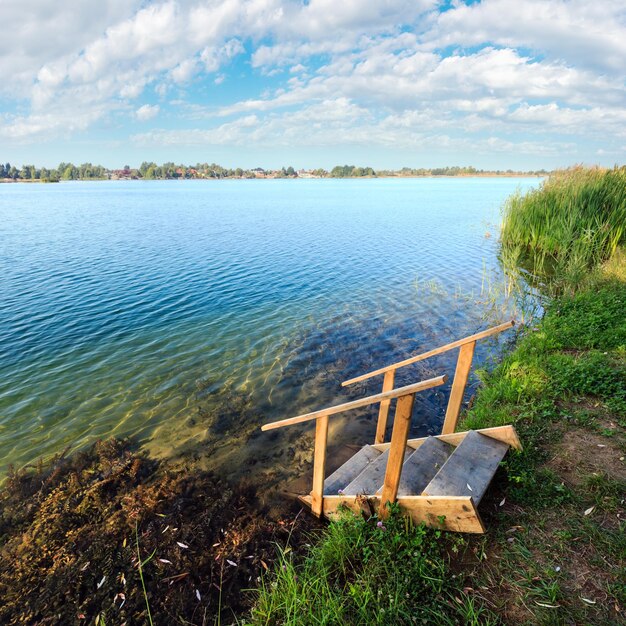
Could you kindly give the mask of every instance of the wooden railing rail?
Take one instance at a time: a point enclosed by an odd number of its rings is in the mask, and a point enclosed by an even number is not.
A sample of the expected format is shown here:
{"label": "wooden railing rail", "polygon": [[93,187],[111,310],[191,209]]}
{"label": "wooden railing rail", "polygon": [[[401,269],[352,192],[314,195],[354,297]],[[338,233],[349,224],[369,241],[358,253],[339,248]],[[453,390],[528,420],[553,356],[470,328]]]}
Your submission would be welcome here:
{"label": "wooden railing rail", "polygon": [[385,392],[320,410],[313,412],[266,424],[261,427],[261,431],[265,431],[316,419],[354,409],[389,400],[444,384],[448,379],[447,375],[443,375],[423,381]]}
{"label": "wooden railing rail", "polygon": [[[384,374],[382,393],[392,391],[394,383],[396,370],[414,363],[456,348],[460,348],[450,396],[442,430],[442,434],[448,434],[455,431],[465,388],[471,367],[476,341],[497,334],[514,326],[516,321],[512,320],[507,322],[442,346],[342,382],[342,386],[347,386],[383,374]],[[375,439],[375,444],[384,443],[389,407],[389,401],[385,399],[380,402],[379,414]]]}
{"label": "wooden railing rail", "polygon": [[[445,384],[448,376],[444,375],[364,398],[324,409],[314,412],[263,425],[261,430],[265,431],[311,420],[316,420],[313,478],[313,484],[311,494],[311,508],[314,515],[321,516],[323,512],[323,488],[325,476],[329,418],[331,415],[380,402],[389,402],[394,398],[398,398],[389,461],[387,467],[383,492],[383,502],[396,499],[399,484],[402,462],[407,439],[415,392]],[[401,445],[401,458],[397,455]]]}

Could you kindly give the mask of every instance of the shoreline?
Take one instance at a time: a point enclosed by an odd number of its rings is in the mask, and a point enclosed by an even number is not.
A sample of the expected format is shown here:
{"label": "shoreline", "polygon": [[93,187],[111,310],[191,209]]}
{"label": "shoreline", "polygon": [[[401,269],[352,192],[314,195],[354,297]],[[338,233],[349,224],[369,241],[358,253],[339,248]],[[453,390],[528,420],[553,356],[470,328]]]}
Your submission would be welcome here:
{"label": "shoreline", "polygon": [[397,180],[412,179],[456,179],[479,178],[546,178],[550,174],[527,174],[523,173],[499,174],[465,174],[461,175],[395,176],[391,175],[351,177],[331,177],[309,176],[285,177],[274,177],[268,176],[251,178],[243,177],[210,177],[145,179],[139,178],[111,178],[47,181],[35,179],[22,180],[0,179],[0,184],[34,184],[38,183],[45,184],[88,182],[142,182],[165,181],[171,182],[194,181],[246,180],[355,180],[371,180],[382,179],[387,180],[392,179]]}

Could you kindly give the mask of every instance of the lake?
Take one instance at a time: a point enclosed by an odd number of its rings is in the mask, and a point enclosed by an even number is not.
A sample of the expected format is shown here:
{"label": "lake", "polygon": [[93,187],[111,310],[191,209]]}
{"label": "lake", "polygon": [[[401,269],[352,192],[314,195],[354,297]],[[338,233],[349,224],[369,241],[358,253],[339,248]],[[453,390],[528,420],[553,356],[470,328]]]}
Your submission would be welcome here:
{"label": "lake", "polygon": [[[539,185],[539,179],[507,178],[434,179],[153,181],[63,183],[54,185],[2,184],[0,193],[0,475],[10,463],[18,466],[110,436],[131,436],[149,453],[159,457],[192,459],[209,467],[226,464],[237,474],[258,463],[261,472],[289,472],[310,461],[311,425],[260,434],[261,423],[380,391],[381,379],[343,390],[340,381],[501,322],[507,312],[492,313],[493,295],[485,287],[502,279],[497,257],[500,207],[510,193]],[[449,386],[421,394],[413,418],[412,434],[435,432],[441,427]],[[352,443],[373,440],[376,408],[336,418],[330,431],[333,438],[350,434]],[[426,376],[454,372],[455,355],[451,354],[403,370],[396,384],[407,384]],[[485,364],[497,349],[497,340],[479,344],[474,364]]]}

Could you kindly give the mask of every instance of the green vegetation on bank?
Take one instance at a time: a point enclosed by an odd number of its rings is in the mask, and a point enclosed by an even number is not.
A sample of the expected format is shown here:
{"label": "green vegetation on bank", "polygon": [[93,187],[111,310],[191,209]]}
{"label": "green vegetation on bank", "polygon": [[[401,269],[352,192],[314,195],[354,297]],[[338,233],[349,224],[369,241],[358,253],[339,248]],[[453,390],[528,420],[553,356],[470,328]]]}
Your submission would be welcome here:
{"label": "green vegetation on bank", "polygon": [[[481,511],[489,529],[485,536],[464,537],[413,526],[394,517],[382,532],[375,517],[365,520],[348,513],[311,539],[311,545],[283,554],[280,566],[262,582],[252,624],[547,624],[626,625],[626,251],[611,245],[589,258],[585,277],[569,273],[556,280],[552,273],[536,275],[545,309],[544,318],[522,330],[516,346],[493,371],[478,373],[483,383],[459,428],[466,430],[514,423],[524,447],[523,452],[510,451]],[[606,231],[616,233],[620,225],[605,219],[581,221],[568,228],[550,230],[555,221],[567,222],[569,211],[581,212],[581,199],[588,198],[589,184],[603,191],[602,216],[614,216],[624,200],[623,170],[604,171],[577,169],[556,175],[538,191],[511,199],[506,207],[503,233],[515,231],[510,220],[516,220],[518,243],[524,240],[524,222],[532,231],[529,215],[553,215],[543,230],[543,238],[527,238],[526,257],[537,271],[555,271],[541,260],[549,240],[555,257],[583,235],[592,241],[605,241]],[[512,242],[503,235],[504,246]]]}
{"label": "green vegetation on bank", "polygon": [[518,259],[532,274],[565,285],[577,285],[588,270],[612,256],[620,244],[626,243],[626,167],[608,169],[576,167],[558,172],[545,181],[538,189],[525,194],[515,194],[506,202],[502,231],[503,257],[512,260]]}
{"label": "green vegetation on bank", "polygon": [[516,172],[512,170],[500,171],[480,170],[473,167],[451,167],[414,169],[406,167],[399,170],[382,170],[376,171],[372,168],[350,165],[336,166],[329,171],[322,168],[297,170],[290,166],[277,169],[264,169],[259,167],[250,169],[237,168],[226,168],[214,163],[199,163],[187,165],[168,162],[160,164],[144,161],[137,169],[126,165],[120,169],[108,169],[100,165],[85,163],[79,166],[69,163],[62,162],[55,168],[49,169],[32,165],[24,165],[19,168],[8,163],[0,165],[0,181],[45,182],[54,182],[74,180],[162,180],[217,179],[231,178],[240,179],[323,178],[402,177],[459,176],[501,176],[524,175],[546,175],[545,170],[536,171]]}

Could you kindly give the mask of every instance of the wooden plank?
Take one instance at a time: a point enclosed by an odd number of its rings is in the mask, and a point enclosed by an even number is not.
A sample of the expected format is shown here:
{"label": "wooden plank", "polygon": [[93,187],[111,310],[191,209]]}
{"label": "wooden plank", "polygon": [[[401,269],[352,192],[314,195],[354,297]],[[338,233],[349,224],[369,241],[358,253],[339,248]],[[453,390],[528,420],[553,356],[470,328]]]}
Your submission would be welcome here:
{"label": "wooden plank", "polygon": [[261,427],[262,432],[273,429],[316,419],[323,416],[328,416],[349,410],[377,403],[386,399],[393,399],[444,384],[447,382],[448,377],[444,375],[409,385],[386,392],[374,395],[361,399],[345,403],[317,411],[278,421],[266,424]]}
{"label": "wooden plank", "polygon": [[[398,497],[398,503],[402,510],[417,523],[423,523],[428,526],[454,532],[473,533],[485,533],[485,528],[471,497],[419,496]],[[363,510],[375,512],[380,510],[381,496],[366,498],[356,496],[329,496],[324,498],[324,516],[331,519],[337,516],[344,507],[360,515]],[[300,499],[305,506],[311,506],[311,498],[303,495]]]}
{"label": "wooden plank", "polygon": [[397,403],[392,434],[391,443],[382,492],[382,505],[378,516],[384,519],[387,515],[388,511],[386,505],[389,502],[395,502],[398,490],[405,453],[413,406],[414,400],[414,394],[399,397]]}
{"label": "wooden plank", "polygon": [[[389,449],[383,453],[342,490],[345,495],[357,495],[361,494],[370,495],[374,494],[381,489],[384,481],[389,455]],[[405,462],[415,451],[413,448],[405,447]]]}
{"label": "wooden plank", "polygon": [[468,343],[476,341],[493,335],[508,329],[514,326],[515,320],[510,321],[456,341],[415,356],[378,369],[373,371],[342,382],[342,386],[347,386],[370,378],[384,373],[390,370],[398,369],[414,363],[456,348]]}
{"label": "wooden plank", "polygon": [[365,445],[354,455],[327,478],[324,482],[324,495],[337,495],[339,490],[344,488],[375,460],[381,456],[381,452],[369,445]]}
{"label": "wooden plank", "polygon": [[422,495],[427,496],[433,495],[448,496],[470,496],[477,505],[482,498],[497,469],[500,462],[508,450],[507,444],[474,431],[470,431],[429,484],[425,488]]}
{"label": "wooden plank", "polygon": [[449,434],[455,432],[463,398],[472,363],[476,341],[462,345],[460,349],[458,358],[450,396],[442,430],[442,434]]}
{"label": "wooden plank", "polygon": [[428,526],[455,532],[470,533],[485,533],[485,528],[472,498],[463,498],[408,496],[398,497],[398,503],[402,509],[406,511],[416,523],[424,523]]}
{"label": "wooden plank", "polygon": [[[381,401],[379,409],[379,413],[375,438],[375,443],[383,443],[385,438],[385,434],[389,409],[390,404],[390,400],[386,399]],[[385,373],[383,383],[382,391],[385,392],[392,390],[394,385],[395,374],[395,370],[390,370]]]}
{"label": "wooden plank", "polygon": [[454,448],[448,444],[434,437],[429,437],[416,451],[405,460],[398,490],[398,496],[420,495],[451,455]]}
{"label": "wooden plank", "polygon": [[[514,427],[510,425],[479,429],[475,431],[503,442],[516,449],[522,450],[522,446]],[[437,435],[436,438],[452,445],[458,446],[470,431],[465,431],[444,435]],[[424,436],[423,438],[409,439],[406,444],[417,449],[429,438]],[[373,447],[382,452],[389,448],[390,443],[376,444]]]}
{"label": "wooden plank", "polygon": [[323,510],[323,493],[325,472],[326,456],[329,416],[323,416],[317,419],[316,425],[314,457],[313,486],[311,492],[312,502],[312,512],[320,518]]}

